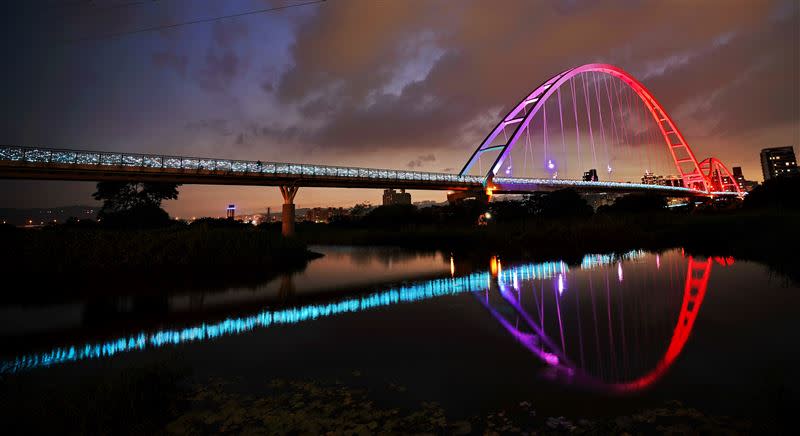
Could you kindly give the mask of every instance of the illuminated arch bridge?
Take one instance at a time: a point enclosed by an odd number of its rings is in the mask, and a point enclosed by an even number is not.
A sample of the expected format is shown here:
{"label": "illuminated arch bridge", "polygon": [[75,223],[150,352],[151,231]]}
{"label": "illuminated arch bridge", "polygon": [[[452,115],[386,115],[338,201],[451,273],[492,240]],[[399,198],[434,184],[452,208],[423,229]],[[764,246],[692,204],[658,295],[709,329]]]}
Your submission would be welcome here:
{"label": "illuminated arch bridge", "polygon": [[457,174],[305,164],[92,151],[6,145],[0,147],[0,178],[92,181],[127,180],[199,184],[280,186],[285,205],[284,212],[294,215],[293,199],[299,187],[386,188],[463,191],[489,190],[498,193],[521,193],[568,188],[600,192],[650,192],[679,197],[728,195],[741,196],[742,192],[725,165],[715,157],[699,161],[670,116],[647,89],[627,72],[612,65],[588,64],[561,72],[546,81],[527,95],[502,119],[473,152],[461,172]]}

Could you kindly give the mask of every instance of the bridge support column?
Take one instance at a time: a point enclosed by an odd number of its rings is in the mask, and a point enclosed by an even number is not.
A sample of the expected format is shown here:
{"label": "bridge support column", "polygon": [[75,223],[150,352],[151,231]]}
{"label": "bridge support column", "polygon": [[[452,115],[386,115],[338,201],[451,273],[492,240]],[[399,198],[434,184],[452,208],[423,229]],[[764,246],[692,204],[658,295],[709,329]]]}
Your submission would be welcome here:
{"label": "bridge support column", "polygon": [[284,202],[282,208],[282,235],[285,237],[290,237],[295,235],[295,209],[294,198],[299,188],[294,186],[279,186]]}

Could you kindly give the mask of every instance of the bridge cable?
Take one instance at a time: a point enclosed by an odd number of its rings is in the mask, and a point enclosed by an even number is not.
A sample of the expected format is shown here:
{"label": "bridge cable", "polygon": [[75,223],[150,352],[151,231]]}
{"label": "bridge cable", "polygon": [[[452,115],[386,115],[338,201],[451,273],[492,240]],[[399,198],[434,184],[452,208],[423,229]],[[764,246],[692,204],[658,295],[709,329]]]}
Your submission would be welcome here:
{"label": "bridge cable", "polygon": [[591,119],[591,111],[589,103],[588,88],[586,83],[585,74],[581,74],[581,80],[584,91],[584,100],[587,113],[589,131],[590,133],[590,141],[592,149],[592,154],[594,167],[596,170],[598,166],[597,163],[596,151]]}
{"label": "bridge cable", "polygon": [[603,84],[606,91],[612,126],[611,140],[612,142],[612,156],[611,160],[616,159],[616,154],[619,153],[619,138],[620,136],[617,130],[616,118],[616,114],[614,110],[611,97],[608,83],[610,79],[603,77]]}
{"label": "bridge cable", "polygon": [[572,96],[572,100],[574,115],[576,135],[576,141],[578,154],[579,172],[584,171],[581,155],[581,148],[579,128],[578,115],[576,98],[576,94],[574,83],[574,79],[572,76],[570,79],[570,84]]}
{"label": "bridge cable", "polygon": [[599,120],[604,146],[605,155],[607,164],[608,174],[609,180],[611,177],[611,172],[612,168],[609,161],[608,148],[607,140],[606,139],[605,130],[600,103],[600,99],[596,75],[593,75],[593,81],[595,92],[596,101],[597,103]]}
{"label": "bridge cable", "polygon": [[545,100],[542,105],[543,115],[543,140],[544,146],[543,144],[544,154],[544,164],[549,173],[550,178],[552,178],[552,172],[549,172],[550,168],[548,160],[548,143],[547,118],[547,114],[546,110],[547,100]]}
{"label": "bridge cable", "polygon": [[561,133],[562,151],[562,157],[564,164],[564,169],[565,177],[567,174],[567,162],[568,160],[566,150],[566,146],[564,132],[564,127],[562,106],[561,99],[561,86],[557,90],[559,114]]}

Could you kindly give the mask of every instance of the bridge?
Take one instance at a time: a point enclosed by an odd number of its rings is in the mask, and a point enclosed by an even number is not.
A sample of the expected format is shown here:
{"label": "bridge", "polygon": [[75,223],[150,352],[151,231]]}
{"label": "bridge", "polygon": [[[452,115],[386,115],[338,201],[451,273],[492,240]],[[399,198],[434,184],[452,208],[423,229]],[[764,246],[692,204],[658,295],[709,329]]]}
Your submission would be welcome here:
{"label": "bridge", "polygon": [[270,162],[6,145],[0,147],[0,179],[162,182],[192,184],[278,186],[283,197],[283,234],[290,235],[294,233],[295,197],[300,187],[393,188],[498,193],[527,193],[570,188],[585,192],[647,192],[676,197],[743,196],[742,192],[725,165],[719,159],[711,157],[699,162],[673,121],[651,93],[630,74],[615,66],[604,64],[589,64],[566,70],[547,80],[527,95],[504,117],[478,146],[458,174],[276,162]]}

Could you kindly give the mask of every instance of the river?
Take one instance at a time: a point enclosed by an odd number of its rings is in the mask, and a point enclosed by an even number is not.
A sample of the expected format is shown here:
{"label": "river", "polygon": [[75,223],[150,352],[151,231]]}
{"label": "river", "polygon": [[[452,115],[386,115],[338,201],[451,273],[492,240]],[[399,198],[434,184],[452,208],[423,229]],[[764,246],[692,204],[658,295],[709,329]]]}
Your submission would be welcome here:
{"label": "river", "polygon": [[167,361],[189,368],[192,381],[232,380],[233,389],[257,395],[263,384],[274,379],[340,382],[367,388],[377,402],[401,406],[435,401],[455,420],[529,404],[542,416],[588,417],[619,414],[676,400],[714,415],[748,415],[773,406],[787,392],[797,392],[800,357],[796,312],[800,298],[800,289],[759,264],[726,257],[695,257],[678,248],[657,253],[641,251],[586,255],[580,262],[507,260],[492,256],[467,259],[440,252],[414,252],[391,247],[311,247],[325,256],[310,262],[304,270],[250,286],[169,294],[53,302],[49,304],[14,304],[0,307],[0,372],[6,381],[22,377],[32,383],[47,383]]}

